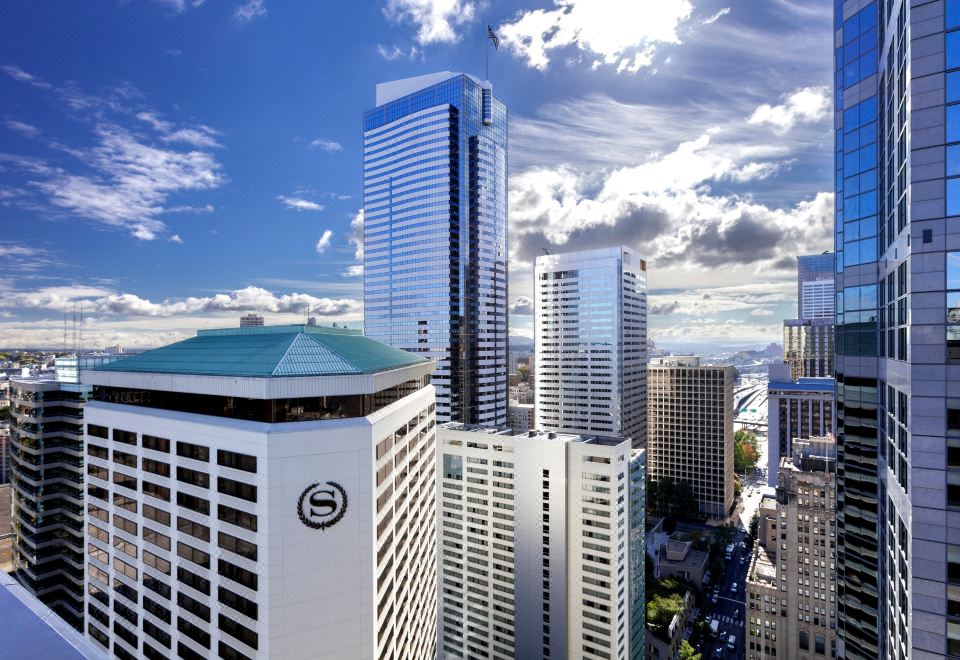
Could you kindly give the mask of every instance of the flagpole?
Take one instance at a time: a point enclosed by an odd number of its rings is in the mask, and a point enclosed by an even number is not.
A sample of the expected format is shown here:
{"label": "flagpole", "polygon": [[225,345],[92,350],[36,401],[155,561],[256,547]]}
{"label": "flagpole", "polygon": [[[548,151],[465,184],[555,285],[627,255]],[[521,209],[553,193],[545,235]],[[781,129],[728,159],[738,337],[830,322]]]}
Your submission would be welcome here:
{"label": "flagpole", "polygon": [[485,37],[484,41],[485,43],[485,80],[489,82],[489,37]]}

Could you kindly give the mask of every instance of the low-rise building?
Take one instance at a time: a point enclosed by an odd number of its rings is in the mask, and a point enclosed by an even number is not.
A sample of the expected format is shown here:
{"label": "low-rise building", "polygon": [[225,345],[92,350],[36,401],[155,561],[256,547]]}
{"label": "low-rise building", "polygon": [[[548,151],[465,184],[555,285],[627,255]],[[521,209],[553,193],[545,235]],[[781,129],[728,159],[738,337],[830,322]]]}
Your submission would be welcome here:
{"label": "low-rise building", "polygon": [[699,589],[703,589],[703,577],[706,572],[710,553],[694,549],[691,541],[669,540],[659,547],[656,568],[656,574],[658,578],[675,577],[685,580],[693,584]]}
{"label": "low-rise building", "polygon": [[508,408],[508,425],[515,434],[525,433],[534,428],[535,414],[535,406],[531,403],[520,403],[516,401],[510,401]]}
{"label": "low-rise building", "polygon": [[695,601],[692,593],[688,591],[682,598],[680,607],[673,616],[669,624],[662,626],[648,626],[647,633],[647,648],[646,659],[651,660],[673,660],[678,657],[679,652],[683,639],[683,634]]}

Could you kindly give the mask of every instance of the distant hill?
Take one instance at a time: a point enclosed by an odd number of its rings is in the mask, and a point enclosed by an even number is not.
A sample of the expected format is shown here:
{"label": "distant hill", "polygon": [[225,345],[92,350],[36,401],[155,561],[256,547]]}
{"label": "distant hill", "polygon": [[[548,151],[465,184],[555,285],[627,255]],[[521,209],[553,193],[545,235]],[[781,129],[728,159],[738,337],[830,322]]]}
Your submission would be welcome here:
{"label": "distant hill", "polygon": [[532,338],[515,335],[509,335],[509,345],[511,350],[533,350],[534,346],[534,341]]}

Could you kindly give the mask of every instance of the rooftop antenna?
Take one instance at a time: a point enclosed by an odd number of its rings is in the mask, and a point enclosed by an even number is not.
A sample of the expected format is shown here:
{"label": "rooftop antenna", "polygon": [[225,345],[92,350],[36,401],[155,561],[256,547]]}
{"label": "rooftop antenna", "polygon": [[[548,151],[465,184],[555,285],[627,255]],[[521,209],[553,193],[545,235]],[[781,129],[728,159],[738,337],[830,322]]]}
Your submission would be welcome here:
{"label": "rooftop antenna", "polygon": [[67,346],[68,342],[67,337],[67,325],[68,307],[65,303],[63,315],[63,351],[65,356],[67,353]]}
{"label": "rooftop antenna", "polygon": [[83,301],[81,297],[80,304],[79,332],[79,349],[77,354],[79,358],[83,351]]}
{"label": "rooftop antenna", "polygon": [[543,251],[545,255],[550,256],[551,254],[549,250],[545,247],[542,247]]}

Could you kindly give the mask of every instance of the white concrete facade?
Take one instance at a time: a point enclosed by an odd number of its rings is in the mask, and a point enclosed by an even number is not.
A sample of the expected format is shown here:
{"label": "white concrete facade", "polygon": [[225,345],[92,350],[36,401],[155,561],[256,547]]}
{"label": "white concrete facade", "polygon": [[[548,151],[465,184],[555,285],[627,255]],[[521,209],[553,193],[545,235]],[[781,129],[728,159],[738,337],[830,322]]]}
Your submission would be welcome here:
{"label": "white concrete facade", "polygon": [[639,253],[625,246],[613,247],[537,257],[535,269],[535,361],[537,366],[536,389],[536,428],[547,431],[629,437],[636,448],[645,446],[647,428],[646,413],[647,310],[646,301],[646,261]]}
{"label": "white concrete facade", "polygon": [[447,423],[438,431],[439,503],[439,563],[440,612],[438,658],[642,658],[644,647],[643,574],[644,450],[632,450],[628,440],[531,431],[523,436]]}
{"label": "white concrete facade", "polygon": [[[435,407],[433,386],[426,386],[364,417],[273,424],[94,401],[87,407],[87,585],[88,637],[122,657],[327,658],[432,658],[436,636],[435,527]],[[124,374],[110,374],[111,384],[122,382]],[[320,529],[308,526],[306,520],[330,525]]]}

